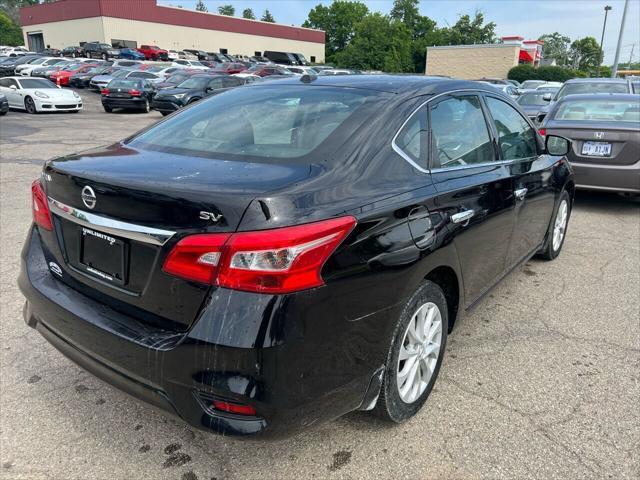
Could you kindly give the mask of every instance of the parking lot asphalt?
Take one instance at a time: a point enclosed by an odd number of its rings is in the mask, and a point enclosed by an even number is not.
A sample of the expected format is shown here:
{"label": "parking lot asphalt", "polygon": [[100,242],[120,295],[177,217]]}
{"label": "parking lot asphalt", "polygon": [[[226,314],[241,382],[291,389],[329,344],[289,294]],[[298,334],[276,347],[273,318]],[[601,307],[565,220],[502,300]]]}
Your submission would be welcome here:
{"label": "parking lot asphalt", "polygon": [[640,472],[640,203],[610,194],[578,192],[563,252],[555,262],[532,260],[505,280],[478,306],[463,319],[450,337],[440,377],[427,404],[415,418],[402,425],[387,425],[360,411],[287,439],[277,442],[241,441],[201,432],[138,401],[96,379],[62,356],[22,320],[23,299],[16,285],[20,253],[31,218],[29,186],[46,158],[113,142],[161,118],[159,114],[104,114],[97,94],[81,92],[86,109],[78,114],[29,115],[13,111],[0,119],[1,350],[0,393],[0,479],[153,479],[418,478],[538,478],[542,479],[639,478]]}

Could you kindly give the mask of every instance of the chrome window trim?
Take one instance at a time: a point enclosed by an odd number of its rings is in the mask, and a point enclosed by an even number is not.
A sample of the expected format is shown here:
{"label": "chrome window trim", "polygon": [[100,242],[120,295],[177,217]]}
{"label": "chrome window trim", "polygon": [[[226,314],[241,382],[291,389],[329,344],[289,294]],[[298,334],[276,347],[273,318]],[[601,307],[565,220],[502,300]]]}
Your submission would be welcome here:
{"label": "chrome window trim", "polygon": [[134,240],[149,244],[160,246],[164,245],[177,232],[138,225],[108,218],[74,208],[52,198],[48,196],[48,202],[51,212],[67,220],[88,228],[94,228],[97,230],[117,236]]}
{"label": "chrome window trim", "polygon": [[500,165],[510,163],[513,161],[509,160],[479,163],[478,164],[464,165],[450,167],[427,169],[419,165],[395,143],[397,138],[406,125],[419,110],[429,103],[441,97],[462,92],[477,93],[475,94],[484,93],[496,93],[488,90],[478,89],[459,89],[441,93],[427,99],[416,108],[412,112],[398,129],[391,142],[392,149],[406,161],[419,171],[423,173],[438,172],[450,170],[456,170],[493,165]]}

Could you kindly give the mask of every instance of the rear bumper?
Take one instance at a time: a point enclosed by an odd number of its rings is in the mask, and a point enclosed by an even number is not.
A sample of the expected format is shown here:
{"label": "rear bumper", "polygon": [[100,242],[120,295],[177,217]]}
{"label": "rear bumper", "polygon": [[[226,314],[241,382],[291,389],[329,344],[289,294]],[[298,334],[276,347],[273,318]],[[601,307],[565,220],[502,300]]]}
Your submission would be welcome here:
{"label": "rear bumper", "polygon": [[140,109],[144,107],[145,103],[145,98],[140,97],[127,99],[125,98],[112,98],[104,96],[101,99],[103,106],[108,106],[112,108],[135,109]]}
{"label": "rear bumper", "polygon": [[[310,294],[295,299],[220,290],[215,293],[222,298],[205,307],[188,332],[170,331],[151,326],[119,312],[76,291],[54,276],[49,270],[38,231],[34,228],[30,232],[23,250],[19,286],[27,300],[24,312],[25,321],[67,357],[99,378],[133,396],[179,417],[195,427],[224,435],[274,437],[289,436],[313,424],[333,419],[360,407],[367,398],[370,402],[372,379],[386,357],[387,340],[380,334],[379,348],[372,348],[376,342],[371,330],[375,326],[379,329],[395,312],[378,312],[359,322],[348,322],[340,315],[330,316],[332,308],[309,305]],[[257,416],[246,417],[213,410],[206,401],[212,397],[255,406]],[[306,323],[300,317],[304,312],[313,317]]]}
{"label": "rear bumper", "polygon": [[640,159],[636,163],[629,165],[588,164],[576,162],[571,162],[574,172],[575,183],[577,188],[596,190],[625,192],[640,193]]}

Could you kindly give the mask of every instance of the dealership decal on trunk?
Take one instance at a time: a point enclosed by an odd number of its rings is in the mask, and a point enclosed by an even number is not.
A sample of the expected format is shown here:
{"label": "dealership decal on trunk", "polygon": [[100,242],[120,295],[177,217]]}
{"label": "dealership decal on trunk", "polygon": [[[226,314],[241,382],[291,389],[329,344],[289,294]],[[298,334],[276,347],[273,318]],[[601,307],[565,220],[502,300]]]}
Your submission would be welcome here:
{"label": "dealership decal on trunk", "polygon": [[82,234],[85,235],[91,235],[95,237],[99,238],[108,242],[111,247],[116,241],[116,239],[112,237],[105,234],[88,229],[84,227],[82,229]]}

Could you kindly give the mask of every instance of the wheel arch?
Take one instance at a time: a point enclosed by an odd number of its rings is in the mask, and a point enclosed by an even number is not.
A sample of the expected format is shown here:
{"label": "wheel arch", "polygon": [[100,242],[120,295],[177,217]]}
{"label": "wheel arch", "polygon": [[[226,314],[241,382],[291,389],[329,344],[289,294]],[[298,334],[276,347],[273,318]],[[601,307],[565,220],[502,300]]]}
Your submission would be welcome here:
{"label": "wheel arch", "polygon": [[461,294],[461,284],[455,269],[448,265],[441,265],[432,269],[423,279],[433,282],[442,289],[446,299],[449,316],[449,323],[448,332],[452,331],[460,314]]}

